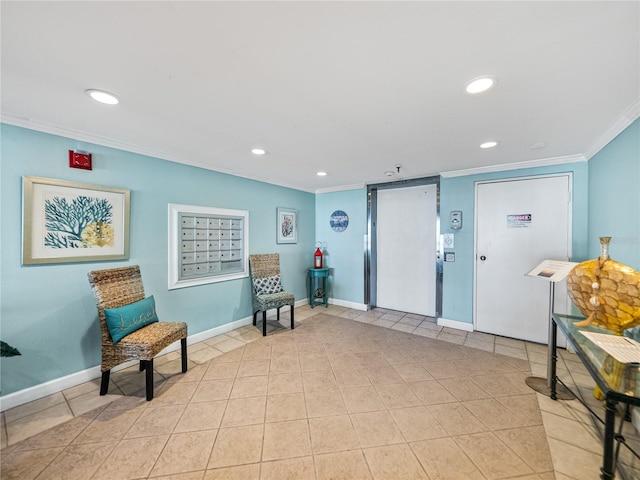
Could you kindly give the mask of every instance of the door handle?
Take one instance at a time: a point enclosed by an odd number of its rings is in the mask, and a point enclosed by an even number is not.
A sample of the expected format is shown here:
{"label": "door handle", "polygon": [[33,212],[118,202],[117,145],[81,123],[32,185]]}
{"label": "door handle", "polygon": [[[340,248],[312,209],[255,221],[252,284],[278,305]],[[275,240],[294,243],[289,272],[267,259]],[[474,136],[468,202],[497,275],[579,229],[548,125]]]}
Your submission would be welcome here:
{"label": "door handle", "polygon": [[480,260],[483,261],[485,261],[486,260],[486,256],[482,255],[481,257],[480,255]]}

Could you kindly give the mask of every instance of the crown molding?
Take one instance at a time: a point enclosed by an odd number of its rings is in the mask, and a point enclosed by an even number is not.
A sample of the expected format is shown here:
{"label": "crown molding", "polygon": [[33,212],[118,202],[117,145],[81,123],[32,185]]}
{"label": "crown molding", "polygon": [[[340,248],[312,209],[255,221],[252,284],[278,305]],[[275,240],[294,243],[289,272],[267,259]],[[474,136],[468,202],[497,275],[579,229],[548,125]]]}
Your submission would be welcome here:
{"label": "crown molding", "polygon": [[327,193],[331,193],[333,192],[344,191],[362,189],[367,186],[363,183],[358,184],[353,184],[341,186],[329,187],[316,189],[315,192],[316,194]]}
{"label": "crown molding", "polygon": [[452,171],[442,172],[440,174],[443,178],[447,178],[472,175],[497,172],[530,168],[549,166],[570,163],[583,162],[588,160],[583,154],[574,154],[565,156],[553,157],[528,161],[472,168]]}
{"label": "crown molding", "polygon": [[[88,133],[83,131],[66,128],[44,122],[37,121],[3,112],[0,116],[0,122],[29,129],[108,147],[195,167],[301,191],[318,194],[359,189],[365,187],[365,183],[315,189],[303,188],[297,185],[278,181],[271,178],[209,165],[191,158],[176,155],[165,151],[118,140],[108,137]],[[637,98],[625,111],[620,119],[585,153],[520,162],[441,172],[440,175],[445,178],[547,166],[576,162],[587,161],[596,154],[637,119],[640,117],[640,98]]]}
{"label": "crown molding", "polygon": [[587,161],[591,158],[640,117],[640,98],[638,98],[627,108],[623,114],[592,147],[583,154],[579,154],[541,159],[537,160],[475,168],[452,171],[442,172],[441,176],[445,178],[503,171],[546,166],[585,161]]}
{"label": "crown molding", "polygon": [[55,125],[9,114],[2,112],[0,116],[0,122],[41,132],[112,148],[182,164],[243,178],[310,193],[315,193],[313,189],[306,189],[296,185],[277,181],[271,178],[249,174],[206,164],[196,160],[148,147],[121,141],[108,137],[91,134],[83,131],[60,127]]}
{"label": "crown molding", "polygon": [[616,137],[637,119],[640,117],[640,98],[638,98],[632,104],[623,114],[613,126],[594,144],[587,151],[584,156],[588,159],[591,158],[601,150]]}

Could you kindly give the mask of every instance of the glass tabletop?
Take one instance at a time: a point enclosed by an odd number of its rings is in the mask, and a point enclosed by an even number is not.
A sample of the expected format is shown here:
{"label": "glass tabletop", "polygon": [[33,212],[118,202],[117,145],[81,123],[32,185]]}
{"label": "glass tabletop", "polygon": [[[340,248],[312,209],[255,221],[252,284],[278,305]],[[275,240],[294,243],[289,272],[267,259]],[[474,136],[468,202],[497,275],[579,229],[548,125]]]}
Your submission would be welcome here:
{"label": "glass tabletop", "polygon": [[610,399],[624,402],[633,405],[640,406],[640,363],[621,363],[591,340],[580,332],[584,331],[612,335],[614,334],[609,330],[593,326],[579,327],[574,324],[583,320],[585,317],[554,313],[553,320],[565,335],[605,396]]}

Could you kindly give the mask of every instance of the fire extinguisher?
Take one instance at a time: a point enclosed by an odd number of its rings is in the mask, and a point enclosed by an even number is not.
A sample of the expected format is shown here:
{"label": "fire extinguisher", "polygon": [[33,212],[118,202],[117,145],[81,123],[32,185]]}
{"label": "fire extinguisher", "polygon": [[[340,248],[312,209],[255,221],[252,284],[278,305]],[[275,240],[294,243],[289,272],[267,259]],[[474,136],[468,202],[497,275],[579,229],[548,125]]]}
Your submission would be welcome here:
{"label": "fire extinguisher", "polygon": [[323,255],[318,244],[321,242],[317,242],[316,245],[317,246],[316,250],[314,254],[314,268],[317,269],[323,268]]}

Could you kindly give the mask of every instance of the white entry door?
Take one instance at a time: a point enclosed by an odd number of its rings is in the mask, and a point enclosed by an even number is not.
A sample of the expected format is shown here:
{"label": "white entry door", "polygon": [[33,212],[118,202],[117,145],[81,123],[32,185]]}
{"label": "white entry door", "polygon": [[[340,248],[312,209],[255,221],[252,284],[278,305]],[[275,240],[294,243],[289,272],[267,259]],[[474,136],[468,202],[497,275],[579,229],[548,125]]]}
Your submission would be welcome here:
{"label": "white entry door", "polygon": [[377,194],[377,220],[376,224],[377,246],[377,295],[376,305],[380,307],[435,317],[436,307],[437,222],[437,185],[424,185],[417,187],[413,187],[379,190]]}
{"label": "white entry door", "polygon": [[[475,305],[475,329],[484,332],[546,344],[548,337],[550,284],[544,279],[524,275],[546,259],[566,261],[570,258],[571,233],[570,211],[571,193],[570,175],[563,175],[486,183],[477,183],[476,190]],[[555,300],[566,299],[566,284],[555,284]]]}

